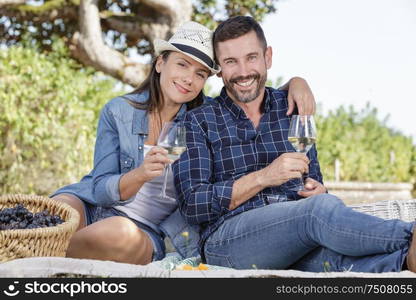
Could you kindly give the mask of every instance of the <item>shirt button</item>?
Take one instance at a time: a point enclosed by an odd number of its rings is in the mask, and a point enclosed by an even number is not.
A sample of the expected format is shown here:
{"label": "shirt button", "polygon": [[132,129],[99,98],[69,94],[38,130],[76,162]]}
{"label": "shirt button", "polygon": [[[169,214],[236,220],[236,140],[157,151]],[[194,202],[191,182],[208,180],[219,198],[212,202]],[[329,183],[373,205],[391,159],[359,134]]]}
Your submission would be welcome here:
{"label": "shirt button", "polygon": [[139,146],[138,149],[141,150],[142,150],[142,146]]}

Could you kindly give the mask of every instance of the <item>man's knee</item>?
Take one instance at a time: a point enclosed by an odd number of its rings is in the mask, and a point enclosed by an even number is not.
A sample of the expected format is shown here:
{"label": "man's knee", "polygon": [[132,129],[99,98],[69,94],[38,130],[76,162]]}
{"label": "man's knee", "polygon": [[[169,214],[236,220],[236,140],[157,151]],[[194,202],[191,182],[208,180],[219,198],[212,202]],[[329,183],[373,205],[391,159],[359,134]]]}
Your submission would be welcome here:
{"label": "man's knee", "polygon": [[310,197],[307,202],[311,207],[311,210],[318,211],[331,211],[335,208],[339,206],[344,206],[344,204],[342,200],[334,195],[330,194],[321,194]]}

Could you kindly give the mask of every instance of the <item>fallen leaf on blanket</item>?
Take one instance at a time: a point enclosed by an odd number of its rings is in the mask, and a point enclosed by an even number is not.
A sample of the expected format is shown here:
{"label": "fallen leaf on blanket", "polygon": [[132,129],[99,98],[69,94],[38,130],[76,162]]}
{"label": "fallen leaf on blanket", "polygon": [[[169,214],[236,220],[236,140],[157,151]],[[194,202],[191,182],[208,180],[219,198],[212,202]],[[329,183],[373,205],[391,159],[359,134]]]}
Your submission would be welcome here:
{"label": "fallen leaf on blanket", "polygon": [[182,266],[182,270],[192,270],[195,268],[190,265],[189,265],[186,264]]}
{"label": "fallen leaf on blanket", "polygon": [[199,270],[208,270],[209,269],[207,265],[200,263],[198,267]]}
{"label": "fallen leaf on blanket", "polygon": [[189,271],[194,270],[209,270],[208,266],[204,264],[200,263],[197,267],[194,267],[188,264],[185,264],[177,266],[175,270],[185,270]]}

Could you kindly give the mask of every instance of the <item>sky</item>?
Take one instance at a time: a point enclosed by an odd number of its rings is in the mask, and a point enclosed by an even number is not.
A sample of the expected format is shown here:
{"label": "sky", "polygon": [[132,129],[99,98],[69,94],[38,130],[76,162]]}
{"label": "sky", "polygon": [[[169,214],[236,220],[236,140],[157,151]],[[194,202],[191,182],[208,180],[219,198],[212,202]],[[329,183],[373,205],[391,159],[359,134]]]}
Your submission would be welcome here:
{"label": "sky", "polygon": [[[383,120],[389,114],[387,125],[392,128],[412,137],[416,145],[416,0],[280,0],[277,4],[277,12],[266,17],[262,24],[268,43],[273,49],[273,64],[268,77],[274,80],[281,75],[285,81],[296,75],[305,78],[309,84],[317,102],[321,107],[324,114],[342,105],[346,107],[353,105],[355,111],[363,109],[367,102],[378,110],[379,119]],[[215,90],[220,89],[222,81],[218,78],[208,80]]]}

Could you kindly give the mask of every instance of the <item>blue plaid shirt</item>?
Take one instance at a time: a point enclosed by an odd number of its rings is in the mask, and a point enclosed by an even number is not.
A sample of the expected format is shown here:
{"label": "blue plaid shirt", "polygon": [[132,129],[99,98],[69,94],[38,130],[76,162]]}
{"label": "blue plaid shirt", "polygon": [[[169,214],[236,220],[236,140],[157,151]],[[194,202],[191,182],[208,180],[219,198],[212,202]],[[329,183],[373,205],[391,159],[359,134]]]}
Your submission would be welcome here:
{"label": "blue plaid shirt", "polygon": [[[266,188],[244,203],[233,210],[229,210],[233,184],[236,180],[245,175],[264,168],[283,153],[296,151],[287,139],[290,119],[286,114],[287,110],[287,92],[266,87],[263,111],[264,112],[257,129],[241,108],[232,101],[228,96],[223,88],[220,95],[214,101],[188,112],[184,120],[187,131],[187,149],[173,165],[174,179],[177,189],[180,210],[189,224],[199,224],[201,229],[201,238],[199,242],[199,251],[203,257],[203,243],[225,220],[242,212],[264,206],[274,202],[297,200],[301,197],[295,192],[291,192],[278,186]],[[315,148],[314,146],[308,153],[310,161],[308,176],[322,183],[322,178]],[[284,185],[291,184],[290,181]]]}

